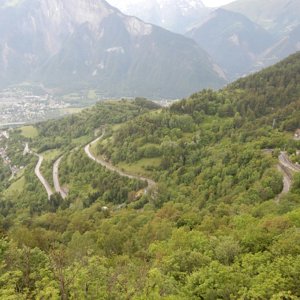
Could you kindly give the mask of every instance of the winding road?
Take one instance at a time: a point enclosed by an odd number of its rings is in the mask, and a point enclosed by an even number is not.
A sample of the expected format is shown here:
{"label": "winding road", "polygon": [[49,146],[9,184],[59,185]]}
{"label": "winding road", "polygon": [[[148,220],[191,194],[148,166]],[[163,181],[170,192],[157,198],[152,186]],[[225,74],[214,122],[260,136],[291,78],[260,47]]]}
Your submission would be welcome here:
{"label": "winding road", "polygon": [[280,196],[289,192],[292,186],[292,180],[293,172],[300,172],[300,168],[299,166],[294,164],[290,161],[286,152],[281,152],[278,159],[279,159],[278,169],[283,175],[283,185],[284,185],[283,189],[281,193],[278,197],[279,200]]}
{"label": "winding road", "polygon": [[31,150],[30,151],[29,144],[27,143],[25,144],[25,148],[23,154],[23,155],[30,154],[32,154],[38,157],[38,162],[35,168],[35,174],[44,187],[46,191],[48,196],[48,200],[50,200],[50,198],[53,194],[53,191],[50,185],[46,179],[45,179],[40,170],[42,163],[44,159],[42,155],[35,153]]}
{"label": "winding road", "polygon": [[[146,193],[151,189],[156,186],[156,183],[151,179],[142,176],[129,174],[119,169],[115,166],[101,158],[95,156],[91,151],[91,146],[95,144],[101,140],[105,136],[105,131],[103,131],[102,135],[91,142],[84,147],[85,152],[89,158],[109,170],[118,173],[120,176],[143,181],[147,182],[148,186],[145,188],[144,193]],[[290,191],[292,184],[292,178],[294,172],[300,172],[300,166],[294,164],[290,161],[288,156],[286,152],[281,152],[278,158],[279,162],[277,166],[278,170],[283,174],[283,188],[282,192],[278,195],[277,200],[284,194],[288,193]],[[60,156],[55,162],[53,166],[53,179],[55,191],[61,195],[64,200],[67,196],[67,192],[61,187],[59,180],[59,166],[63,156]],[[38,154],[34,153],[39,159],[37,164],[35,168],[35,173],[38,178],[44,187],[48,195],[48,200],[53,194],[51,186],[43,176],[40,170],[43,160],[43,156]],[[29,149],[28,145],[26,145],[26,153],[32,153]]]}
{"label": "winding road", "polygon": [[292,171],[295,172],[300,172],[300,166],[294,164],[290,161],[286,152],[281,152],[279,158],[279,160],[280,164],[286,167]]}
{"label": "winding road", "polygon": [[[91,151],[91,146],[95,144],[103,138],[105,134],[105,131],[103,131],[101,136],[97,138],[85,146],[84,149],[85,152],[89,158],[109,170],[118,173],[120,176],[143,181],[146,181],[148,185],[143,192],[146,193],[151,189],[156,186],[156,183],[151,179],[142,176],[129,174],[119,169],[110,163],[101,158],[95,156]],[[281,152],[278,158],[279,162],[277,166],[278,170],[283,174],[283,188],[282,192],[278,195],[277,200],[284,194],[288,193],[292,186],[292,178],[294,172],[300,172],[300,166],[292,163],[289,158],[286,152]],[[35,168],[35,173],[38,178],[44,187],[48,195],[49,200],[53,193],[51,186],[43,176],[40,170],[43,160],[43,156],[32,152],[29,148],[28,144],[26,144],[26,150],[24,150],[24,153],[32,153],[39,158],[38,162]],[[64,200],[67,196],[66,191],[60,186],[59,177],[59,166],[63,156],[60,156],[55,162],[53,166],[53,180],[56,193],[57,192],[61,195]],[[268,149],[264,152],[269,152],[272,150]]]}
{"label": "winding road", "polygon": [[277,166],[277,169],[282,173],[283,177],[283,189],[282,191],[278,196],[279,199],[281,195],[286,194],[290,191],[292,184],[292,179],[290,171],[285,167],[279,163]]}
{"label": "winding road", "polygon": [[43,156],[38,154],[35,154],[39,159],[37,164],[35,168],[35,173],[38,178],[44,187],[48,195],[48,200],[53,194],[53,192],[51,187],[47,180],[44,178],[40,170],[40,168],[42,164],[43,160]]}
{"label": "winding road", "polygon": [[156,186],[156,183],[152,180],[148,178],[142,176],[134,175],[129,174],[124,172],[103,159],[95,157],[90,149],[92,145],[93,145],[99,141],[104,137],[105,133],[104,130],[102,134],[102,135],[90,143],[85,146],[84,150],[88,157],[99,164],[111,171],[118,173],[120,176],[129,178],[131,179],[135,179],[147,182],[148,186],[146,187],[144,192],[146,193],[151,189]]}
{"label": "winding road", "polygon": [[64,156],[60,156],[55,162],[53,166],[53,179],[55,191],[60,194],[63,199],[65,199],[67,197],[67,193],[65,191],[61,186],[59,180],[59,166],[61,161],[63,157]]}

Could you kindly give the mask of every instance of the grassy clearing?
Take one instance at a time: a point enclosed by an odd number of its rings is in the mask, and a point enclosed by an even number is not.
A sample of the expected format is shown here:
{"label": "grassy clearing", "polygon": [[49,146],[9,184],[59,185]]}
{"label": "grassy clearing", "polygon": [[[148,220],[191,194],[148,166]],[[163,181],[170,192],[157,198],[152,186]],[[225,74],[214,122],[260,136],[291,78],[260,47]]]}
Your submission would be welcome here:
{"label": "grassy clearing", "polygon": [[24,188],[25,184],[25,177],[23,176],[9,186],[9,188],[5,191],[5,195],[8,197],[12,198],[17,197],[21,194]]}
{"label": "grassy clearing", "polygon": [[188,140],[191,140],[194,136],[195,135],[192,131],[192,133],[184,133],[182,134],[182,138],[184,138]]}
{"label": "grassy clearing", "polygon": [[44,158],[41,168],[41,172],[45,178],[49,183],[49,184],[53,186],[53,165],[55,161],[61,154],[62,153],[58,150],[50,150],[41,154]]}
{"label": "grassy clearing", "polygon": [[84,108],[68,107],[70,108],[65,108],[61,109],[61,112],[64,114],[76,114],[81,112]]}
{"label": "grassy clearing", "polygon": [[[157,167],[159,166],[161,162],[161,158],[157,157],[159,158],[144,158],[140,160],[133,163],[128,164],[130,163],[120,162],[120,163],[116,165],[119,169],[124,171],[129,174],[134,175],[147,176],[151,176],[152,172],[147,170],[148,167]],[[95,144],[93,144],[90,148],[91,153],[95,155],[97,157],[96,153],[98,152],[96,151],[98,143]],[[106,139],[101,141],[101,144],[105,144],[109,141]]]}
{"label": "grassy clearing", "polygon": [[38,130],[33,126],[24,126],[20,128],[21,132],[22,135],[26,138],[36,138],[38,135]]}
{"label": "grassy clearing", "polygon": [[96,150],[98,143],[95,143],[90,146],[90,150],[92,154],[96,155],[97,151]]}
{"label": "grassy clearing", "polygon": [[25,168],[24,168],[21,170],[16,174],[14,179],[17,180],[21,178],[21,176],[22,178],[25,172]]}
{"label": "grassy clearing", "polygon": [[160,162],[161,162],[161,158],[145,158],[133,163],[123,163],[125,162],[120,163],[117,165],[118,167],[119,168],[130,174],[135,175],[149,176],[152,172],[151,171],[147,171],[147,167],[155,167],[159,166]]}
{"label": "grassy clearing", "polygon": [[84,136],[74,139],[72,139],[72,143],[76,145],[77,146],[81,146],[87,144],[90,140],[91,138],[88,136]]}
{"label": "grassy clearing", "polygon": [[88,95],[88,99],[92,100],[96,100],[97,98],[96,90],[89,90]]}
{"label": "grassy clearing", "polygon": [[81,95],[77,93],[69,93],[71,94],[67,94],[63,96],[63,99],[67,101],[78,100],[81,98]]}
{"label": "grassy clearing", "polygon": [[50,150],[43,153],[42,154],[44,158],[45,163],[47,161],[52,161],[56,159],[61,153],[59,150],[55,149],[54,150]]}
{"label": "grassy clearing", "polygon": [[123,126],[125,124],[121,123],[123,124],[116,124],[112,126],[112,131],[115,132]]}
{"label": "grassy clearing", "polygon": [[103,145],[103,146],[108,144],[108,141],[109,143],[112,139],[112,137],[110,137],[108,138],[100,140],[98,143],[96,143],[91,146],[91,152],[94,154],[98,153],[97,152],[97,148],[99,144]]}
{"label": "grassy clearing", "polygon": [[154,110],[147,113],[149,115],[156,115],[160,114],[163,110],[164,109],[156,109],[158,110]]}

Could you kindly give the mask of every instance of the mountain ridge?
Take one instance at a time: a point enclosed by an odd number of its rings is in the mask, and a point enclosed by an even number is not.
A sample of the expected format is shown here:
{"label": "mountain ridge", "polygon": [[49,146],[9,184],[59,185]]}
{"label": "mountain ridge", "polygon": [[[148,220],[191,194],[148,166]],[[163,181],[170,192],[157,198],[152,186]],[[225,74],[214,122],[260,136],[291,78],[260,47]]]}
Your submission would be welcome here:
{"label": "mountain ridge", "polygon": [[277,35],[281,35],[288,32],[300,24],[299,16],[298,12],[300,8],[300,3],[296,0],[268,0],[264,1],[254,0],[244,0],[242,1],[238,0],[224,6],[223,8],[233,11],[238,12],[243,14],[253,21],[259,24],[267,30]]}
{"label": "mountain ridge", "polygon": [[211,10],[205,6],[201,0],[155,0],[151,1],[143,0],[134,0],[121,2],[117,0],[109,0],[110,3],[117,7],[123,12],[127,14],[136,16],[145,21],[159,26],[174,32],[180,33],[182,34],[195,25],[199,20],[199,18],[204,18]]}
{"label": "mountain ridge", "polygon": [[[299,230],[300,204],[300,172],[283,175],[278,165],[284,160],[298,170],[300,142],[294,139],[295,129],[300,128],[300,52],[292,56],[270,68],[239,80],[220,91],[202,90],[164,109],[144,99],[109,101],[103,101],[77,114],[36,124],[29,131],[22,128],[3,133],[0,139],[0,147],[14,164],[25,166],[18,176],[9,182],[9,171],[0,160],[0,244],[2,264],[0,268],[0,299],[100,299],[104,300],[155,299],[191,300],[204,299],[298,299],[300,295],[299,281],[294,278],[300,278],[300,234]],[[58,192],[49,198],[34,173],[37,157],[23,154],[26,142],[44,158],[40,171],[51,182],[54,161],[63,155],[59,168],[60,184],[68,189],[68,195],[64,200]],[[120,172],[112,172],[93,161],[100,156],[104,166],[113,163]],[[91,145],[88,152],[92,152],[92,161],[83,150],[95,139],[95,133],[102,136],[97,143]],[[142,179],[150,178],[157,183],[155,190],[148,189]],[[286,189],[283,183],[287,176],[292,185]],[[121,176],[128,173],[136,176]]]}
{"label": "mountain ridge", "polygon": [[227,73],[228,77],[232,80],[260,70],[273,64],[300,50],[300,34],[299,36],[300,18],[298,12],[300,8],[300,2],[296,0],[269,0],[263,1],[253,0],[237,0],[210,13],[208,17],[200,22],[190,31],[186,35],[196,40],[198,44],[211,54],[213,58]]}
{"label": "mountain ridge", "polygon": [[150,24],[145,23],[134,17],[126,16],[103,0],[78,0],[71,2],[64,0],[44,0],[40,1],[30,0],[24,0],[15,5],[0,9],[0,79],[2,86],[23,81],[36,81],[55,89],[69,90],[78,89],[98,89],[103,97],[112,96],[131,96],[144,95],[150,97],[157,97],[178,98],[204,87],[220,87],[225,81],[214,69],[214,64],[208,54],[192,41]]}
{"label": "mountain ridge", "polygon": [[274,42],[274,38],[268,32],[243,15],[220,8],[211,13],[209,17],[196,27],[187,33],[186,35],[192,38],[209,53],[228,75],[232,79],[234,79],[244,75],[250,71],[254,71],[255,70],[253,66],[259,59],[259,55]]}

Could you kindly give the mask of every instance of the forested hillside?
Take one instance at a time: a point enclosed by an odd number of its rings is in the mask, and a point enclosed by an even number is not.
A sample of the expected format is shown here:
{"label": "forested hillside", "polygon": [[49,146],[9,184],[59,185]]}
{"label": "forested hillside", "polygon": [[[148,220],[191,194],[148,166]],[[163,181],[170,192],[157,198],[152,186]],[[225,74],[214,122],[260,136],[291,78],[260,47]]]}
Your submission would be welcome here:
{"label": "forested hillside", "polygon": [[[280,167],[279,154],[285,155],[295,162],[299,159],[300,141],[293,138],[295,130],[300,127],[300,87],[299,83],[300,57],[299,53],[277,65],[238,81],[219,91],[204,90],[178,102],[167,108],[160,108],[144,99],[99,104],[94,108],[64,119],[37,124],[38,136],[29,138],[16,129],[9,142],[21,151],[26,141],[33,151],[44,156],[44,176],[51,182],[52,165],[58,157],[63,157],[59,169],[61,183],[68,193],[65,199],[57,192],[48,199],[46,193],[34,173],[37,157],[29,154],[18,158],[26,167],[22,174],[10,182],[5,182],[1,195],[0,208],[1,239],[0,244],[0,299],[133,299],[137,300],[160,299],[212,299],[300,299],[300,176],[295,164],[295,170],[288,173],[291,186],[285,191],[286,171]],[[100,160],[113,165],[121,172],[112,172],[101,165]],[[155,185],[147,190],[147,180],[138,180],[138,176],[155,181]],[[84,147],[99,159],[93,160],[85,154]],[[97,144],[89,143],[99,135]]]}

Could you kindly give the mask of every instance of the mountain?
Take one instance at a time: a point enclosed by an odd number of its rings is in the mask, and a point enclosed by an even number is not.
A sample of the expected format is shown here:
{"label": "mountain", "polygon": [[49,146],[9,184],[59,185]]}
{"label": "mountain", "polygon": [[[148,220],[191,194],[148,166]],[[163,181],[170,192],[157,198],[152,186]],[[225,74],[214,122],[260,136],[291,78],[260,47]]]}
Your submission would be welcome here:
{"label": "mountain", "polygon": [[126,0],[120,1],[118,0],[108,0],[108,2],[117,7],[123,12],[130,15],[136,16],[147,22],[152,23],[177,33],[184,33],[190,29],[190,28],[208,15],[211,9],[205,7],[201,0]]}
{"label": "mountain", "polygon": [[284,35],[280,38],[278,38],[274,44],[263,52],[260,59],[264,64],[265,65],[270,65],[275,63],[279,60],[284,58],[298,51],[300,51],[300,25],[296,27],[285,35]]}
{"label": "mountain", "polygon": [[229,4],[224,7],[229,10],[240,13],[246,16],[256,23],[259,24],[267,30],[279,36],[288,32],[292,30],[300,24],[299,12],[300,10],[300,0],[263,0],[265,1],[257,0],[238,0]]}
{"label": "mountain", "polygon": [[200,46],[204,48],[223,69],[231,80],[271,65],[300,50],[300,37],[299,33],[300,19],[298,12],[300,9],[300,2],[296,0],[268,0],[264,1],[252,0],[238,0],[234,2],[210,13],[208,17],[193,28],[186,35],[197,41]]}
{"label": "mountain", "polygon": [[11,1],[7,0],[0,6],[0,87],[27,81],[35,81],[55,90],[70,91],[81,89],[95,89],[104,96],[128,96],[143,95],[151,97],[181,97],[204,87],[220,87],[225,81],[221,72],[206,52],[199,47],[194,41],[152,25],[145,23],[134,17],[126,16],[103,0],[75,0],[71,2],[67,0],[27,0]]}
{"label": "mountain", "polygon": [[222,9],[217,9],[202,23],[187,33],[187,35],[197,41],[199,45],[205,49],[231,78],[236,78],[245,74],[254,69],[254,66],[257,62],[261,53],[272,45],[275,40],[271,34],[258,25],[249,20],[248,18],[241,14]]}
{"label": "mountain", "polygon": [[238,0],[223,7],[231,11],[240,13],[246,16],[254,22],[258,24],[268,31],[275,39],[274,43],[265,49],[260,55],[258,66],[267,66],[273,64],[293,53],[300,50],[300,33],[299,35],[300,17],[299,13],[300,9],[300,1],[296,0],[267,0],[263,1],[255,0]]}

